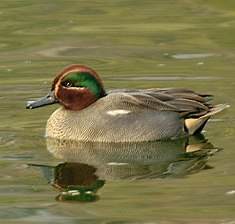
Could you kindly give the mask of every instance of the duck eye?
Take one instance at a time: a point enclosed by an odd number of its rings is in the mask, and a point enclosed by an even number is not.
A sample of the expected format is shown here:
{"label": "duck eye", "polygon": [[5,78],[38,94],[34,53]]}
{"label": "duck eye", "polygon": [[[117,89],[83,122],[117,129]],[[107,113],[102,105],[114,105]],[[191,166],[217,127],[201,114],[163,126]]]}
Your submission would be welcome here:
{"label": "duck eye", "polygon": [[73,85],[71,81],[65,81],[61,84],[65,87],[72,87]]}

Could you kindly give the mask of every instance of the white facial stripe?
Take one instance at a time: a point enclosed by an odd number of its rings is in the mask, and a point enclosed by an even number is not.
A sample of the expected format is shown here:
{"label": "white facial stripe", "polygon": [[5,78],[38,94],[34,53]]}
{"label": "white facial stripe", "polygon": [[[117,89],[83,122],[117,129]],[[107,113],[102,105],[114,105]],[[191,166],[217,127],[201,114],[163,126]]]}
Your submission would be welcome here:
{"label": "white facial stripe", "polygon": [[73,89],[78,90],[78,89],[83,90],[87,88],[83,87],[69,87],[69,89]]}
{"label": "white facial stripe", "polygon": [[55,85],[55,95],[57,95],[58,90],[59,92],[59,87],[61,82],[64,78],[65,76],[72,72],[80,71],[80,70],[76,68],[77,69],[70,70],[63,74],[59,79]]}
{"label": "white facial stripe", "polygon": [[131,113],[131,111],[119,109],[115,110],[111,110],[106,112],[108,115],[114,116],[127,114]]}

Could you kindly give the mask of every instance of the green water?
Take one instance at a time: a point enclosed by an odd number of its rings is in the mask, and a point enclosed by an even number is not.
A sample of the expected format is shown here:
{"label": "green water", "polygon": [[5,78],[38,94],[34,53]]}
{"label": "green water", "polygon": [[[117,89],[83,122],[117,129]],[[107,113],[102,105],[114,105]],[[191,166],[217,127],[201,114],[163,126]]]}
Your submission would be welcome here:
{"label": "green water", "polygon": [[[234,145],[235,123],[234,113],[235,83],[234,65],[235,59],[235,4],[233,0],[155,0],[79,1],[71,0],[67,1],[1,0],[0,5],[0,122],[0,223],[7,223],[159,223],[163,224],[174,223],[235,223],[235,167],[234,163],[235,153]],[[215,95],[215,103],[230,103],[231,108],[212,119],[205,128],[205,136],[215,147],[224,148],[212,157],[203,157],[204,165],[190,169],[186,168],[180,171],[180,175],[156,175],[151,178],[133,178],[141,175],[153,165],[140,163],[134,164],[127,162],[126,168],[136,172],[131,176],[115,176],[94,174],[94,169],[100,169],[97,164],[87,164],[83,161],[76,161],[75,168],[90,170],[91,176],[102,182],[95,186],[97,197],[91,202],[63,202],[55,200],[60,192],[47,181],[53,182],[53,168],[65,162],[62,158],[56,158],[47,151],[44,135],[46,120],[58,106],[53,106],[31,111],[25,109],[25,101],[45,95],[55,74],[66,65],[73,63],[86,64],[98,71],[104,81],[106,88],[185,87]],[[27,165],[36,164],[53,166],[49,169]],[[108,170],[106,166],[102,166],[103,172]],[[153,169],[159,171],[160,166]]]}

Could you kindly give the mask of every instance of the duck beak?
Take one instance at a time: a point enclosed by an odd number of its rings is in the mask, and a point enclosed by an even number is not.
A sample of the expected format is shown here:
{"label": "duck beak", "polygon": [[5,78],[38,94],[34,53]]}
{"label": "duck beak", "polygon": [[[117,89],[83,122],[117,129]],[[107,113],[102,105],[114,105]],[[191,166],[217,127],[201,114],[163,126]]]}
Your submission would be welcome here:
{"label": "duck beak", "polygon": [[28,101],[26,105],[26,109],[32,109],[48,105],[56,103],[58,103],[58,100],[55,98],[54,91],[51,91],[49,94],[44,97],[41,98],[35,101]]}

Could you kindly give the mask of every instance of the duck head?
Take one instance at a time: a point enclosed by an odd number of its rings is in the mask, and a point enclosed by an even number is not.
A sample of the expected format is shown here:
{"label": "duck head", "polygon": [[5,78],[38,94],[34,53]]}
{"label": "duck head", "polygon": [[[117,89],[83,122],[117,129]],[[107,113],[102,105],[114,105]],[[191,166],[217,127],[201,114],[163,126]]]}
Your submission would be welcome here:
{"label": "duck head", "polygon": [[83,65],[70,65],[64,69],[58,74],[54,80],[52,85],[51,90],[48,95],[36,101],[28,101],[26,108],[28,109],[32,109],[52,104],[56,103],[60,103],[62,105],[67,109],[72,110],[81,110],[93,103],[97,100],[105,95],[105,91],[101,80],[97,73],[92,69]]}

